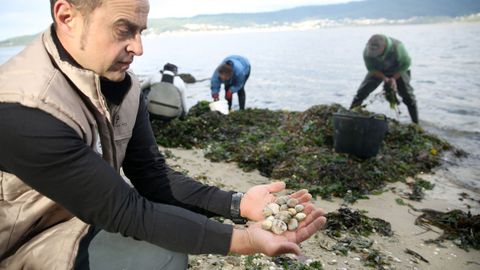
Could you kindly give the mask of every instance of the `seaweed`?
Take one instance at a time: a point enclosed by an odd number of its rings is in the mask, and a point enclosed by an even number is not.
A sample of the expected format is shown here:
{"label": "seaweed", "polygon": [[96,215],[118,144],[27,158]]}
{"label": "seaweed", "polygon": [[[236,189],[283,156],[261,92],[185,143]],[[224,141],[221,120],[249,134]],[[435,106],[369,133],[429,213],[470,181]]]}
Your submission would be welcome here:
{"label": "seaweed", "polygon": [[324,233],[338,242],[331,247],[331,250],[344,256],[347,256],[351,252],[359,253],[365,266],[372,267],[379,269],[385,269],[385,266],[390,265],[387,256],[382,252],[372,247],[375,241],[365,238],[374,233],[384,236],[389,237],[393,236],[390,223],[381,219],[368,217],[361,211],[353,211],[349,208],[343,207],[334,212],[331,212],[326,215],[327,220]]}
{"label": "seaweed", "polygon": [[282,266],[282,269],[289,270],[323,270],[323,264],[319,261],[314,261],[307,264],[291,258],[287,256],[283,255],[282,256],[278,256],[273,258],[273,262],[278,266]]}
{"label": "seaweed", "polygon": [[404,252],[407,254],[411,255],[415,258],[424,261],[422,262],[430,263],[427,259],[418,253],[408,248],[406,248]]}
{"label": "seaweed", "polygon": [[[403,124],[388,118],[389,131],[377,156],[367,159],[360,159],[352,155],[334,152],[333,137],[332,114],[341,111],[348,111],[338,104],[314,106],[303,112],[275,111],[264,109],[249,109],[224,115],[209,110],[207,101],[202,101],[189,110],[187,117],[166,123],[152,119],[152,125],[158,144],[166,147],[203,148],[205,156],[214,161],[236,162],[244,171],[258,170],[262,175],[286,181],[288,187],[293,189],[308,188],[313,195],[319,195],[326,199],[336,196],[345,198],[347,202],[353,202],[383,188],[386,183],[399,181],[422,172],[428,172],[441,164],[440,154],[445,151],[456,151],[450,144],[432,135],[427,134],[420,126]],[[364,115],[370,113],[363,110]]]}
{"label": "seaweed", "polygon": [[350,235],[367,237],[373,233],[379,234],[383,236],[392,236],[393,234],[390,223],[384,220],[377,218],[372,218],[368,217],[361,211],[353,211],[349,208],[343,207],[334,212],[326,213],[327,222],[324,228],[327,235],[333,238],[341,237],[342,234],[349,233]]}
{"label": "seaweed", "polygon": [[470,212],[466,213],[460,210],[454,210],[447,212],[443,212],[430,209],[422,209],[423,214],[416,218],[415,224],[423,227],[429,229],[430,225],[435,226],[443,230],[443,234],[436,239],[427,241],[427,243],[435,243],[439,244],[446,240],[450,240],[459,247],[467,251],[471,248],[476,250],[480,250],[480,215],[472,215]]}
{"label": "seaweed", "polygon": [[[303,262],[299,260],[284,255],[273,257],[271,261],[277,266],[279,266],[283,269],[288,270],[323,270],[323,264],[319,261]],[[270,266],[270,260],[266,261],[262,259],[264,255],[258,254],[249,255],[245,258],[244,263],[244,268],[248,270],[256,270],[267,269],[268,266]]]}
{"label": "seaweed", "polygon": [[362,257],[363,257],[364,265],[370,267],[378,269],[391,269],[388,267],[384,267],[390,265],[390,263],[388,260],[387,256],[380,251],[375,249],[372,249],[365,253],[364,253]]}
{"label": "seaweed", "polygon": [[373,245],[373,241],[367,238],[361,237],[346,237],[341,239],[340,238],[336,244],[332,246],[332,250],[340,252],[343,256],[347,256],[350,251],[358,252],[362,252],[361,251],[369,248]]}
{"label": "seaweed", "polygon": [[385,83],[383,87],[383,91],[385,98],[389,103],[390,107],[392,110],[396,110],[398,105],[400,104],[400,103],[396,94],[396,90],[394,89],[390,86]]}

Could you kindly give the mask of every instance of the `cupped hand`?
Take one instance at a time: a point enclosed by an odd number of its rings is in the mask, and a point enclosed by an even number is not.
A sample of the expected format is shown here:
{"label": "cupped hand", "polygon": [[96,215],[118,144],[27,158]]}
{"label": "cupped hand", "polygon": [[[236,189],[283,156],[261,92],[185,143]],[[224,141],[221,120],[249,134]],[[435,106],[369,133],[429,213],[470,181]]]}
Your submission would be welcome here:
{"label": "cupped hand", "polygon": [[236,243],[232,241],[232,251],[243,254],[262,253],[269,256],[276,256],[281,254],[292,253],[298,255],[302,254],[298,244],[309,238],[324,226],[326,221],[323,210],[319,209],[314,209],[313,205],[309,204],[305,209],[308,214],[307,218],[301,222],[299,228],[295,231],[287,231],[280,235],[277,235],[261,228],[261,221],[251,225],[242,232],[244,236]]}
{"label": "cupped hand", "polygon": [[[240,206],[240,212],[242,216],[251,220],[256,221],[264,220],[263,211],[264,208],[267,204],[275,201],[276,197],[273,193],[277,193],[285,189],[285,182],[273,182],[273,183],[262,185],[258,185],[251,188],[247,191],[242,199]],[[308,202],[312,199],[312,195],[305,189],[302,189],[290,195],[289,196],[298,200],[300,204],[304,204]]]}
{"label": "cupped hand", "polygon": [[240,215],[250,220],[257,221],[265,219],[262,213],[264,207],[269,203],[274,202],[276,197],[271,193],[276,193],[281,191],[285,189],[285,182],[273,182],[273,183],[262,185],[258,185],[251,188],[245,193],[241,201],[240,206]]}

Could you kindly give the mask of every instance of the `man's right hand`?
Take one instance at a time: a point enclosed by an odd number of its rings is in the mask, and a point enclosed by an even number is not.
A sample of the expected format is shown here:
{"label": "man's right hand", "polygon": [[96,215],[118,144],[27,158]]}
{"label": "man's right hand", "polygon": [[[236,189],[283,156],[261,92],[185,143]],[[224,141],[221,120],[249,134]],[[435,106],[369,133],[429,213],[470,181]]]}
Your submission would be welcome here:
{"label": "man's right hand", "polygon": [[257,253],[262,253],[269,256],[276,256],[281,254],[292,253],[298,255],[302,254],[298,244],[309,238],[322,228],[326,222],[323,210],[314,208],[313,205],[305,208],[304,212],[308,214],[306,220],[301,222],[299,228],[295,231],[287,231],[280,235],[277,235],[261,228],[261,222],[258,222],[250,226],[246,229],[234,229],[231,242],[230,251],[234,253],[243,254],[247,255]]}
{"label": "man's right hand", "polygon": [[213,92],[212,97],[214,101],[218,101],[219,99],[219,94],[218,93],[214,93]]}

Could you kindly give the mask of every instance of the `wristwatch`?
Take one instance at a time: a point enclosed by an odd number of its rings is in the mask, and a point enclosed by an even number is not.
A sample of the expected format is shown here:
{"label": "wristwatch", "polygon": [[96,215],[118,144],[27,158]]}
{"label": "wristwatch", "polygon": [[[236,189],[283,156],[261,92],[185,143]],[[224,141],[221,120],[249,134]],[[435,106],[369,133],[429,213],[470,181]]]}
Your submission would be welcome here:
{"label": "wristwatch", "polygon": [[248,220],[240,216],[240,203],[242,198],[244,194],[240,192],[238,192],[232,194],[232,198],[231,202],[230,211],[231,218],[230,219],[236,224],[246,224]]}

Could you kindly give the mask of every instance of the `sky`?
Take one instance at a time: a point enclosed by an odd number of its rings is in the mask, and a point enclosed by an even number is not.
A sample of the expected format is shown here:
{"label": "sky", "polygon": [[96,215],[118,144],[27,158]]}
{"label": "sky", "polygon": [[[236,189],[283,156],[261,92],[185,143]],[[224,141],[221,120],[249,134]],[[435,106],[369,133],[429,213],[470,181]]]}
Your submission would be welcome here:
{"label": "sky", "polygon": [[[251,12],[273,11],[300,6],[332,4],[348,2],[353,0],[150,0],[150,18],[181,17],[189,17],[201,14],[209,14]],[[34,34],[42,31],[47,28],[51,21],[50,12],[49,0],[0,0],[0,41],[11,37]]]}

